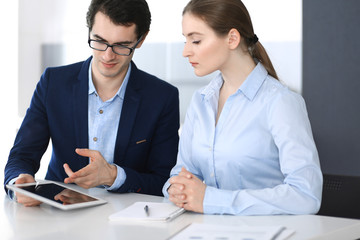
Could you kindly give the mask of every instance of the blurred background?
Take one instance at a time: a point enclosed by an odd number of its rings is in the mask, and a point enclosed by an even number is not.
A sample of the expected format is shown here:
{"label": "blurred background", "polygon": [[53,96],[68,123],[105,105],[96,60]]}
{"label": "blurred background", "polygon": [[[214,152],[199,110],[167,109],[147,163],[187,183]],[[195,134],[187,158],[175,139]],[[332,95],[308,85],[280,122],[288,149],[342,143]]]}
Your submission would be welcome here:
{"label": "blurred background", "polygon": [[[90,0],[18,0],[6,1],[0,0],[3,11],[0,17],[1,36],[0,41],[1,51],[0,66],[2,89],[0,96],[2,111],[0,129],[3,136],[0,140],[0,166],[1,170],[0,179],[3,179],[3,170],[5,165],[17,131],[28,107],[37,82],[46,67],[68,64],[84,60],[91,55],[91,50],[87,44],[88,33],[85,17]],[[192,95],[195,90],[207,84],[214,74],[202,78],[196,77],[191,66],[182,55],[184,40],[181,29],[182,9],[189,0],[147,0],[152,14],[151,30],[143,46],[135,51],[134,60],[138,67],[165,80],[178,87],[180,94],[180,114],[182,123]],[[251,15],[255,31],[261,42],[266,48],[282,82],[298,93],[302,93],[302,0],[243,0]],[[47,151],[43,158],[37,178],[44,178],[50,156],[51,144]]]}

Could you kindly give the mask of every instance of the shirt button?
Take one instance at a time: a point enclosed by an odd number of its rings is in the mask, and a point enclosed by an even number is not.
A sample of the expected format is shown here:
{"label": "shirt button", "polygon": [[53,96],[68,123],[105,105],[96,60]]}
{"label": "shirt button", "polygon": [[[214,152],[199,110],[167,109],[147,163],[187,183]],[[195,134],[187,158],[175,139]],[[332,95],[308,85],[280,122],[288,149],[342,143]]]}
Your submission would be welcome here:
{"label": "shirt button", "polygon": [[103,114],[103,110],[99,110],[99,113],[102,114]]}
{"label": "shirt button", "polygon": [[98,140],[97,137],[94,137],[93,140],[95,142]]}
{"label": "shirt button", "polygon": [[212,149],[213,148],[209,147],[209,151],[212,151]]}
{"label": "shirt button", "polygon": [[214,177],[214,173],[211,173],[210,177],[211,175],[212,179]]}

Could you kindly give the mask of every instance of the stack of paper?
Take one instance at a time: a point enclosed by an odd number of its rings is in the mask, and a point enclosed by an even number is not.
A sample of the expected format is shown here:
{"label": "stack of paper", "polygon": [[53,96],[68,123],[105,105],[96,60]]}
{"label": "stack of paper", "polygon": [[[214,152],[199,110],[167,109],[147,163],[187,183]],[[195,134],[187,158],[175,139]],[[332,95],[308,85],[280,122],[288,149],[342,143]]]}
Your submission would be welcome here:
{"label": "stack of paper", "polygon": [[187,227],[183,230],[171,238],[171,240],[187,240],[194,239],[213,240],[217,239],[236,240],[242,239],[259,240],[275,240],[286,239],[295,232],[282,226],[230,226],[207,224],[193,223]]}
{"label": "stack of paper", "polygon": [[173,219],[183,213],[186,210],[178,207],[172,203],[165,203],[143,202],[135,202],[135,203],[124,209],[120,211],[109,216],[109,220],[124,220],[129,221],[127,220],[144,221],[169,221]]}

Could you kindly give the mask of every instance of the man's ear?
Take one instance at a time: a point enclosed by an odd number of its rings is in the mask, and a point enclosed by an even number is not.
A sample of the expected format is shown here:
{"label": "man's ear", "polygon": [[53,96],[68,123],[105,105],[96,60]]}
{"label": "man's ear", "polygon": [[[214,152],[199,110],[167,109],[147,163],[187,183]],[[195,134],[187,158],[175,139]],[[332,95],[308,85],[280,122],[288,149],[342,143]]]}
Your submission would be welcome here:
{"label": "man's ear", "polygon": [[238,30],[234,28],[233,28],[229,31],[228,36],[228,44],[230,49],[236,49],[239,45],[241,41],[241,36]]}
{"label": "man's ear", "polygon": [[140,48],[147,36],[149,32],[149,31],[145,33],[142,37],[142,39],[136,47],[136,48]]}

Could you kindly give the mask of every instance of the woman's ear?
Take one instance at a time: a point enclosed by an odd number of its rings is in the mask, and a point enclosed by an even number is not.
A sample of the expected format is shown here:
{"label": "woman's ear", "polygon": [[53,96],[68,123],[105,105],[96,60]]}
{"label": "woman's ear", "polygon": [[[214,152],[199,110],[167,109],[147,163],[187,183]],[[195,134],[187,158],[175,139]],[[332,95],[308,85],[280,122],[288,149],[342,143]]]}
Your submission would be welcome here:
{"label": "woman's ear", "polygon": [[229,31],[228,36],[228,44],[230,49],[236,49],[239,45],[241,41],[241,36],[237,29],[233,28]]}

